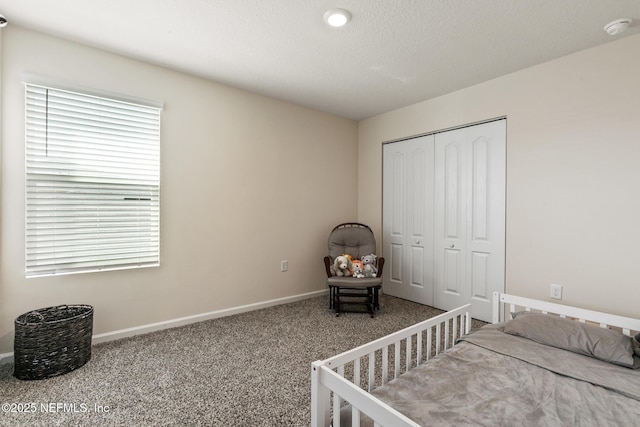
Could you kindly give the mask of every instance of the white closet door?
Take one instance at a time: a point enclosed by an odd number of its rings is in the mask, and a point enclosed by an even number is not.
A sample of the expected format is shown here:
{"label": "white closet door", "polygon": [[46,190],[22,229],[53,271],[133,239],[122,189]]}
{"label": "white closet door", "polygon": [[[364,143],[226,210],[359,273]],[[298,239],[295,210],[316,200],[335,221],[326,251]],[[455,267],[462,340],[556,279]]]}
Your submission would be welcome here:
{"label": "white closet door", "polygon": [[383,252],[385,259],[383,279],[383,291],[388,294],[428,305],[433,305],[433,182],[434,136],[430,135],[423,137],[387,144],[383,148]]}
{"label": "white closet door", "polygon": [[505,234],[505,176],[506,154],[506,120],[492,122],[441,133],[435,135],[435,186],[434,193],[435,213],[434,236],[435,258],[435,283],[434,306],[447,310],[472,302],[472,317],[491,322],[491,296],[494,291],[504,292]]}

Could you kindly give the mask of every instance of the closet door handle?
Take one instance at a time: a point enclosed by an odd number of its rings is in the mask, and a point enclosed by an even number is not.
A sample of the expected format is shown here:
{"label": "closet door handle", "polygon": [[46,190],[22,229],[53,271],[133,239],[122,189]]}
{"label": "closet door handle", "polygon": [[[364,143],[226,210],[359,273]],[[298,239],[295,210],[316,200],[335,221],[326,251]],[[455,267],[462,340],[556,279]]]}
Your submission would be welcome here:
{"label": "closet door handle", "polygon": [[450,244],[450,248],[454,248],[456,246],[453,244],[454,243]]}

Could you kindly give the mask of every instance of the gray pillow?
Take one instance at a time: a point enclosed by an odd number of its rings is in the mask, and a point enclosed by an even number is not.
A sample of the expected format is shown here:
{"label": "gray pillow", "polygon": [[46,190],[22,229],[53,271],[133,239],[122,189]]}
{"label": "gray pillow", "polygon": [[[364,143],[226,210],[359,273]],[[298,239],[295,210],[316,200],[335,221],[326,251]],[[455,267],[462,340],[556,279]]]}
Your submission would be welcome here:
{"label": "gray pillow", "polygon": [[506,323],[504,327],[504,332],[509,334],[526,338],[539,343],[592,357],[607,362],[627,367],[634,367],[634,350],[632,344],[632,338],[612,330],[586,324],[552,315],[532,312],[523,312],[517,314],[514,319]]}

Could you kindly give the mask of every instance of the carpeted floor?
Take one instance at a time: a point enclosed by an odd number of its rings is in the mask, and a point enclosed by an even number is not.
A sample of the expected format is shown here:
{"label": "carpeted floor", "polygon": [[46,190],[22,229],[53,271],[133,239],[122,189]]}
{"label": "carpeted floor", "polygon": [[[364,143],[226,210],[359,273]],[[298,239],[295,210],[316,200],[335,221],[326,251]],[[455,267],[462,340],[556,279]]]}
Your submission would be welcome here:
{"label": "carpeted floor", "polygon": [[[310,422],[310,364],[441,313],[435,309],[389,296],[381,295],[381,311],[372,319],[367,314],[347,313],[337,317],[327,309],[327,297],[320,297],[97,345],[92,348],[92,359],[84,366],[75,371],[58,377],[36,381],[23,381],[13,378],[13,364],[0,365],[0,426],[104,426],[308,426]],[[474,328],[484,323],[474,321]]]}

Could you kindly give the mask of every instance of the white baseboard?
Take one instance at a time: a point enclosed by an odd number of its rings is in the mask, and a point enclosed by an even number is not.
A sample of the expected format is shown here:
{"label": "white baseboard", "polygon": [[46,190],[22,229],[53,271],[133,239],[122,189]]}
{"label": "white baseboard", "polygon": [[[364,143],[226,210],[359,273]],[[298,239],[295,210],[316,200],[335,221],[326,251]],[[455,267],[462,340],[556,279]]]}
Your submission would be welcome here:
{"label": "white baseboard", "polygon": [[10,353],[0,353],[0,365],[9,363],[13,363],[14,359],[14,353],[12,352],[8,352]]}
{"label": "white baseboard", "polygon": [[[327,294],[328,290],[317,291],[280,298],[256,303],[189,316],[115,331],[94,335],[91,343],[95,344],[133,336],[170,328],[186,325],[203,321],[232,315],[256,310],[269,307],[303,300],[320,296]],[[14,357],[13,352],[9,353],[0,353],[0,364],[11,363],[14,361]]]}

